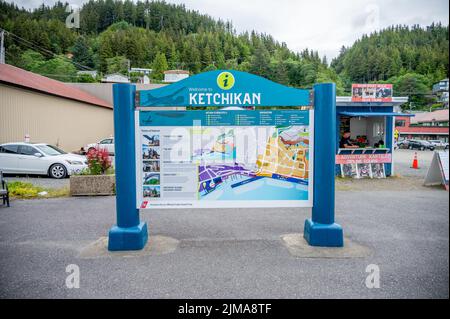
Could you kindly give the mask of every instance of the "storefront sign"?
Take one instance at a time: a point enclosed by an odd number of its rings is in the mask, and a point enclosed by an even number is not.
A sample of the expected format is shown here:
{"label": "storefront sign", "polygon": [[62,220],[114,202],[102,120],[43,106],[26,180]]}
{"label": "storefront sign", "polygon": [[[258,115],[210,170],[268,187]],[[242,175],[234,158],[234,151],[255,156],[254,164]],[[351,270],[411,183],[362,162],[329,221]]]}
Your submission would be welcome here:
{"label": "storefront sign", "polygon": [[392,154],[351,154],[343,155],[339,154],[341,155],[336,155],[336,164],[356,164],[361,163],[365,164],[380,163],[391,163],[392,159]]}
{"label": "storefront sign", "polygon": [[352,102],[391,102],[393,94],[393,84],[352,84]]}
{"label": "storefront sign", "polygon": [[216,110],[214,111],[139,111],[139,123],[136,154],[138,159],[137,172],[138,198],[137,204],[140,209],[169,208],[263,207],[312,207],[312,190],[313,124],[312,111],[291,110],[237,111]]}

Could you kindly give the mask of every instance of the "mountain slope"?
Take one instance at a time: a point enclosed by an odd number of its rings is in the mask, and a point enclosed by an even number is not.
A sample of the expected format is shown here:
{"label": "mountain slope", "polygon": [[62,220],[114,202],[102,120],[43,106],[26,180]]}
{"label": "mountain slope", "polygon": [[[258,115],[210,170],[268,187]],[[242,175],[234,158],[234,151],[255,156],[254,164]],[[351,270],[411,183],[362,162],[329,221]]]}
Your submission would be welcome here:
{"label": "mountain slope", "polygon": [[343,47],[338,57],[332,61],[331,65],[341,76],[346,77],[353,82],[385,81],[392,77],[409,73],[415,73],[426,76],[432,83],[440,80],[448,75],[449,47],[449,40],[448,27],[440,24],[433,24],[425,29],[415,26],[411,27],[403,26],[394,26],[361,38],[348,48]]}
{"label": "mountain slope", "polygon": [[[174,5],[159,1],[140,1],[92,0],[82,5],[80,17],[80,29],[76,31],[65,27],[64,23],[67,16],[64,3],[59,2],[50,7],[44,5],[32,11],[22,10],[1,0],[0,7],[1,27],[13,33],[7,37],[7,62],[37,72],[49,69],[44,66],[49,59],[56,58],[51,52],[60,55],[73,54],[72,61],[77,69],[96,69],[104,73],[115,72],[126,72],[128,61],[132,67],[150,67],[159,71],[153,75],[156,80],[161,79],[161,66],[185,69],[195,73],[215,69],[235,69],[255,73],[281,83],[298,87],[309,87],[319,80],[340,82],[335,73],[323,63],[317,52],[311,50],[295,53],[288,49],[285,43],[280,43],[271,36],[253,31],[237,34],[230,22],[217,21],[208,16],[187,9],[182,5]],[[67,66],[67,81],[84,80],[76,77],[74,68]],[[30,51],[37,51],[41,57]]]}

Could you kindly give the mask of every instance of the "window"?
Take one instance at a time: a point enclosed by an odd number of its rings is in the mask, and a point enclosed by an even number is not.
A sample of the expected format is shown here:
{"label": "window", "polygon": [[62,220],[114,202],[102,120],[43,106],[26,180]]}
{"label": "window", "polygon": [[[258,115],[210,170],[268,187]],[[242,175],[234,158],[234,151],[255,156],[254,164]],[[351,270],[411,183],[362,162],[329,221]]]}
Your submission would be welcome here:
{"label": "window", "polygon": [[18,145],[2,145],[4,146],[0,146],[0,153],[15,154],[17,154],[18,150]]}
{"label": "window", "polygon": [[18,153],[22,155],[35,155],[33,154],[38,153],[40,152],[33,147],[28,145],[19,145],[19,151]]}
{"label": "window", "polygon": [[102,144],[112,144],[112,139],[106,139],[104,140],[103,140],[99,143]]}
{"label": "window", "polygon": [[398,127],[405,127],[406,125],[406,121],[404,120],[396,120],[395,122],[395,126]]}
{"label": "window", "polygon": [[53,146],[49,145],[36,145],[36,146],[39,150],[47,155],[52,156],[64,154],[66,154],[65,152]]}

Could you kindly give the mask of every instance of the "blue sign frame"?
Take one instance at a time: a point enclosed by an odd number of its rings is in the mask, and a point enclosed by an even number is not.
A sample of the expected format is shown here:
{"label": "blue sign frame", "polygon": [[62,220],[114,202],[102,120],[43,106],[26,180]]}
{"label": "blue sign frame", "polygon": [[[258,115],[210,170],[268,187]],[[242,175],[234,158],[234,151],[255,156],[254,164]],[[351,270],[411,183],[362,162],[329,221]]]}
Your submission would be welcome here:
{"label": "blue sign frame", "polygon": [[238,71],[232,71],[216,70],[195,75],[170,85],[152,90],[140,91],[137,96],[137,106],[143,107],[186,106],[194,107],[215,106],[219,107],[236,106],[240,107],[251,106],[307,106],[311,104],[310,90],[303,90],[285,86],[255,75]]}
{"label": "blue sign frame", "polygon": [[336,138],[336,89],[334,83],[316,84],[312,91],[302,90],[284,86],[255,75],[233,70],[219,70],[199,74],[165,87],[153,90],[136,92],[135,84],[117,84],[113,85],[114,105],[114,120],[116,171],[116,205],[117,225],[111,228],[109,235],[108,249],[112,251],[125,250],[139,250],[145,247],[148,239],[147,224],[139,220],[139,211],[136,207],[136,138],[135,131],[137,123],[135,116],[136,107],[153,107],[186,106],[194,107],[213,106],[302,106],[311,105],[313,96],[314,114],[314,162],[313,181],[314,195],[311,219],[306,220],[304,226],[304,237],[309,244],[314,246],[343,247],[343,228],[335,222],[335,192],[334,179]]}

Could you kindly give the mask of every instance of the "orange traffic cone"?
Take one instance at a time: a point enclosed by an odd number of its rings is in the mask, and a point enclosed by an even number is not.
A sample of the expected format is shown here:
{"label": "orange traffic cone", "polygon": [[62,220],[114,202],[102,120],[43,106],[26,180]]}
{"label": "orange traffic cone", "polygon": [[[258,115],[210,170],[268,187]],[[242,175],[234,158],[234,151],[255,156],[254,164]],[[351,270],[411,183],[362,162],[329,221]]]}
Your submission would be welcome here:
{"label": "orange traffic cone", "polygon": [[418,160],[417,152],[416,151],[414,157],[413,161],[412,166],[411,168],[415,169],[419,169]]}

